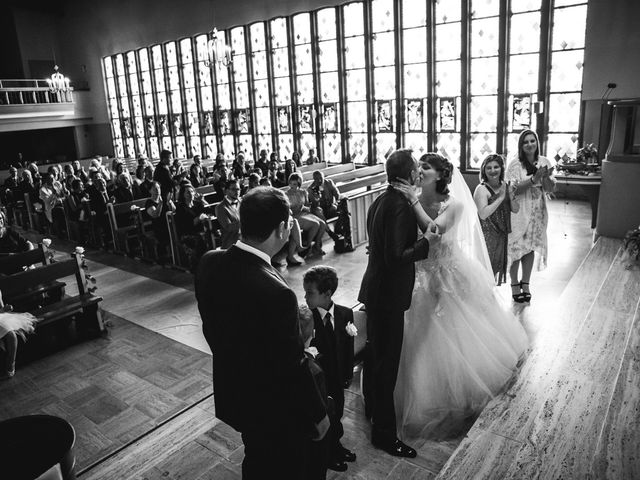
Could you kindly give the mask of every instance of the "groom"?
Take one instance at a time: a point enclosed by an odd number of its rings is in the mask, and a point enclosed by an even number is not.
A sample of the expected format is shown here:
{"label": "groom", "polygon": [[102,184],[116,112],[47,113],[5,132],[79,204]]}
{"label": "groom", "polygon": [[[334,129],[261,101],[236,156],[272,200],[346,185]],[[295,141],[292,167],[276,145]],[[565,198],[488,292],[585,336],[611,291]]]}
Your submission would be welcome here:
{"label": "groom", "polygon": [[[367,216],[367,227],[369,242],[369,257],[358,299],[365,305],[367,316],[367,333],[370,350],[370,361],[365,368],[365,382],[370,393],[365,395],[368,409],[372,414],[372,444],[394,456],[412,458],[417,456],[416,451],[399,440],[396,433],[396,418],[393,398],[403,339],[404,313],[410,306],[415,274],[414,262],[427,258],[429,250],[429,241],[434,241],[439,236],[429,232],[419,239],[417,221],[412,208],[402,193],[391,186],[372,203]],[[419,165],[409,149],[398,149],[389,156],[386,163],[387,178],[390,183],[404,180],[413,185],[419,183],[420,175]]]}

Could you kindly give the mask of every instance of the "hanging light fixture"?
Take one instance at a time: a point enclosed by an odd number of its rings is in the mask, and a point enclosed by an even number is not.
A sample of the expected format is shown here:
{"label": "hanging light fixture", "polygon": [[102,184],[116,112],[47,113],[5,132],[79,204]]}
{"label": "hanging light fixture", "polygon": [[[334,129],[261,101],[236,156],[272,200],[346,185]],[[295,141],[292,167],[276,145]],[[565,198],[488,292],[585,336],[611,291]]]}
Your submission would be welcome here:
{"label": "hanging light fixture", "polygon": [[214,65],[220,67],[222,66],[227,67],[232,64],[232,52],[230,47],[226,45],[223,37],[218,34],[217,28],[214,28],[210,33],[210,37],[208,43],[208,59],[204,61],[206,66],[210,66]]}
{"label": "hanging light fixture", "polygon": [[67,93],[70,89],[70,83],[69,78],[65,77],[60,73],[58,72],[59,68],[56,64],[54,67],[54,72],[51,77],[46,80],[48,84],[49,88],[52,93]]}

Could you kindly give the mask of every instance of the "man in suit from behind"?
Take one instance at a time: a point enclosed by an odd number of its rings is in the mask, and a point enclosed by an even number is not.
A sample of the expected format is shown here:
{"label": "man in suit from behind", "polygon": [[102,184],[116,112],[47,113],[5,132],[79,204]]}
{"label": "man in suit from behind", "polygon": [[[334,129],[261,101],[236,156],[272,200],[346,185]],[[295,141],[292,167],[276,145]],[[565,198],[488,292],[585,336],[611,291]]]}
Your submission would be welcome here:
{"label": "man in suit from behind", "polygon": [[[269,187],[258,187],[248,192],[239,206],[243,239],[224,251],[211,251],[205,254],[198,265],[195,280],[196,295],[205,337],[213,353],[213,376],[216,416],[240,432],[245,446],[245,456],[242,467],[243,478],[247,480],[261,478],[302,479],[310,438],[322,439],[329,427],[325,401],[320,394],[308,366],[299,335],[298,304],[295,294],[269,262],[287,241],[293,221],[286,195],[280,190]],[[249,302],[244,295],[247,291],[253,292]]]}
{"label": "man in suit from behind", "polygon": [[[414,458],[417,451],[397,439],[395,409],[393,397],[402,346],[404,325],[404,313],[410,305],[415,276],[414,262],[427,258],[429,250],[429,241],[436,241],[437,235],[430,232],[418,240],[418,224],[413,210],[403,195],[390,185],[372,204],[367,214],[367,227],[369,242],[369,255],[367,268],[363,277],[358,298],[365,306],[367,315],[367,334],[370,359],[365,365],[365,389],[370,388],[365,394],[365,402],[372,415],[372,444],[394,456]],[[409,149],[401,149],[393,152],[387,160],[386,167],[388,182],[404,181],[413,185],[419,182],[420,172],[418,163]]]}

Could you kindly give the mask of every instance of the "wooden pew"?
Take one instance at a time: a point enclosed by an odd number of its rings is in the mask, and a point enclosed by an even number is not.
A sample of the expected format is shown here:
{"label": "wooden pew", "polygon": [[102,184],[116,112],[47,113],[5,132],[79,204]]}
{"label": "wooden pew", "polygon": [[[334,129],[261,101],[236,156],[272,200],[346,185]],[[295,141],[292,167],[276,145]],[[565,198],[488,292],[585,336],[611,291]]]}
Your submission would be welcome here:
{"label": "wooden pew", "polygon": [[322,161],[324,162],[315,163],[311,165],[303,165],[300,167],[298,167],[298,171],[302,173],[312,172],[316,170],[323,170],[327,168],[328,167],[328,163],[326,161]]}
{"label": "wooden pew", "polygon": [[39,264],[41,265],[45,265],[49,264],[49,255],[47,247],[42,244],[38,244],[34,249],[24,252],[17,253],[0,256],[0,275],[11,275],[19,272],[30,266]]}
{"label": "wooden pew", "polygon": [[42,210],[36,211],[34,206],[28,193],[25,193],[24,196],[25,207],[27,212],[28,221],[30,230],[41,232],[43,231],[43,226],[46,221],[44,214]]}
{"label": "wooden pew", "polygon": [[135,239],[139,241],[139,232],[136,223],[137,209],[144,209],[148,198],[144,198],[124,203],[117,204],[107,203],[107,211],[113,239],[114,251],[118,253],[130,254],[129,239]]}
{"label": "wooden pew", "polygon": [[492,400],[439,474],[439,479],[477,478],[636,478],[640,467],[638,448],[640,444],[640,387],[638,383],[640,336],[640,271],[625,269],[627,261],[619,240],[602,237],[598,240],[566,287],[553,311],[553,317],[537,333],[532,350],[521,369],[515,383],[503,394]]}
{"label": "wooden pew", "polygon": [[100,333],[106,330],[98,306],[102,298],[90,292],[83,266],[82,256],[78,254],[73,254],[72,258],[21,272],[5,277],[0,277],[0,289],[7,298],[15,297],[21,293],[41,284],[52,284],[68,277],[75,277],[78,294],[71,296],[64,295],[58,300],[52,303],[21,311],[28,311],[38,318],[37,331],[43,326],[72,318],[76,319],[76,327],[83,332],[90,333]]}
{"label": "wooden pew", "polygon": [[[346,164],[333,165],[320,170],[324,174],[325,178],[329,178],[340,173],[347,172],[355,170],[355,164],[351,163],[344,163]],[[319,169],[308,171],[302,171],[299,169],[301,172],[303,177],[303,181],[313,181],[313,173]]]}

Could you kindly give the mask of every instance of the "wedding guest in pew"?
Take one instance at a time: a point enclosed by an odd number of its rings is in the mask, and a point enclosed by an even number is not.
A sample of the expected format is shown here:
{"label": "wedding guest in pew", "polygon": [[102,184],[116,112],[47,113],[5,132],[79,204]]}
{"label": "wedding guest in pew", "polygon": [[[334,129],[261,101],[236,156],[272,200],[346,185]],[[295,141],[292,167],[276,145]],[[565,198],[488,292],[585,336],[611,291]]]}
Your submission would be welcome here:
{"label": "wedding guest in pew", "polygon": [[518,213],[519,205],[512,185],[504,181],[505,167],[503,156],[496,154],[490,154],[483,160],[480,170],[480,184],[476,187],[473,197],[478,210],[478,215],[485,240],[489,257],[497,285],[501,285],[505,281],[508,263],[507,257],[508,235],[511,231],[511,213]]}
{"label": "wedding guest in pew", "polygon": [[284,178],[287,179],[287,184],[289,178],[291,174],[298,171],[298,169],[295,163],[292,159],[286,159],[284,163]]}
{"label": "wedding guest in pew", "polygon": [[269,167],[267,175],[271,183],[274,187],[279,188],[283,187],[287,185],[284,172],[281,167],[277,160],[271,160],[269,163]]}
{"label": "wedding guest in pew", "polygon": [[231,169],[232,176],[236,179],[241,181],[246,176],[248,176],[249,172],[245,163],[244,153],[239,153],[233,163]]}
{"label": "wedding guest in pew", "polygon": [[307,234],[308,238],[308,245],[311,249],[311,255],[321,255],[325,253],[322,249],[322,237],[326,229],[326,222],[312,213],[307,191],[302,189],[302,176],[297,172],[293,172],[289,178],[289,188],[286,193],[289,199],[293,216],[299,223],[302,232]]}
{"label": "wedding guest in pew", "polygon": [[0,255],[4,255],[32,250],[34,246],[32,243],[16,231],[8,224],[6,214],[2,211],[0,211]]}
{"label": "wedding guest in pew", "polygon": [[273,186],[268,178],[269,177],[262,177],[259,182],[259,185],[262,186]]}
{"label": "wedding guest in pew", "polygon": [[187,179],[187,172],[182,164],[181,160],[177,158],[174,158],[170,169],[171,174],[175,185],[179,185],[181,181]]}
{"label": "wedding guest in pew", "polygon": [[145,169],[147,166],[147,160],[143,155],[139,155],[138,159],[137,160],[137,165],[136,169],[135,176],[139,181],[143,181],[144,179],[144,173]]}
{"label": "wedding guest in pew", "polygon": [[264,149],[260,151],[260,152],[258,160],[255,163],[255,168],[259,168],[261,171],[261,176],[265,176],[269,173],[268,172],[269,163],[267,159],[268,154],[267,150]]}
{"label": "wedding guest in pew", "polygon": [[153,232],[157,242],[158,263],[163,264],[167,263],[169,256],[169,246],[170,242],[166,218],[166,211],[175,211],[175,206],[171,200],[166,204],[162,201],[160,184],[157,182],[151,181],[150,196],[145,205],[146,212],[151,219]]}
{"label": "wedding guest in pew", "polygon": [[208,184],[208,172],[206,166],[202,165],[201,159],[200,155],[194,155],[192,164],[189,170],[189,179],[194,188],[197,188]]}
{"label": "wedding guest in pew", "polygon": [[54,180],[54,174],[48,172],[43,175],[43,183],[39,192],[39,196],[42,202],[45,216],[47,220],[50,232],[54,233],[55,235],[60,236],[65,222],[64,217],[64,212],[62,206],[62,202],[65,197],[63,188],[59,181]]}
{"label": "wedding guest in pew", "polygon": [[72,164],[73,174],[78,178],[85,184],[88,182],[88,175],[84,168],[81,164],[79,160],[75,160]]}
{"label": "wedding guest in pew", "polygon": [[72,164],[67,164],[63,166],[63,171],[61,177],[61,183],[63,183],[66,189],[70,192],[71,190],[71,184],[74,179],[77,178],[74,173]]}
{"label": "wedding guest in pew", "polygon": [[90,201],[88,193],[85,191],[83,183],[80,179],[76,178],[71,182],[71,193],[65,200],[67,203],[68,210],[71,220],[76,221],[82,221],[86,220],[82,216],[82,212],[84,212],[84,204]]}
{"label": "wedding guest in pew", "polygon": [[173,194],[174,184],[170,169],[170,165],[172,158],[172,152],[168,150],[162,150],[160,153],[160,160],[154,169],[153,180],[158,182],[161,188],[161,194],[164,202],[166,203],[171,195]]}
{"label": "wedding guest in pew", "polygon": [[133,191],[132,181],[130,176],[123,173],[120,173],[115,180],[115,187],[113,191],[113,195],[115,199],[116,203],[125,203],[133,201],[135,199]]}
{"label": "wedding guest in pew", "polygon": [[320,163],[321,160],[315,155],[315,149],[311,148],[310,150],[309,148],[308,156],[306,160],[306,165],[312,165],[316,163]]}
{"label": "wedding guest in pew", "polygon": [[189,260],[189,265],[192,272],[194,271],[200,259],[207,249],[207,245],[204,238],[205,228],[205,224],[208,220],[208,216],[205,212],[205,207],[202,201],[196,201],[196,194],[195,190],[191,184],[187,182],[183,182],[180,188],[178,196],[178,200],[175,213],[175,222],[177,234]]}
{"label": "wedding guest in pew", "polygon": [[103,179],[107,182],[111,179],[111,175],[109,170],[106,166],[102,164],[102,159],[99,157],[95,157],[95,158],[91,160],[91,165],[90,169],[93,168],[102,175]]}
{"label": "wedding guest in pew", "polygon": [[2,357],[0,365],[0,380],[9,380],[15,376],[15,363],[18,345],[18,337],[26,342],[26,335],[34,332],[35,328],[36,318],[28,313],[13,313],[5,307],[0,291],[0,357]]}
{"label": "wedding guest in pew", "polygon": [[107,204],[112,201],[107,192],[106,181],[99,171],[91,168],[89,174],[90,178],[90,182],[87,186],[86,190],[89,196],[91,210],[94,221],[94,225],[97,231],[95,232],[100,244],[102,244],[104,235],[110,231],[109,221],[107,211]]}
{"label": "wedding guest in pew", "polygon": [[224,195],[224,187],[227,181],[231,175],[231,173],[226,165],[225,159],[221,153],[216,154],[216,158],[212,173],[211,182],[215,189],[218,198],[222,199]]}
{"label": "wedding guest in pew", "polygon": [[13,219],[13,210],[17,201],[22,200],[19,189],[19,185],[20,181],[18,175],[18,170],[14,167],[10,167],[9,172],[9,177],[5,180],[0,198],[6,207],[10,219]]}
{"label": "wedding guest in pew", "polygon": [[301,167],[302,165],[299,152],[295,151],[294,151],[292,155],[292,159],[296,165],[297,167]]}
{"label": "wedding guest in pew", "polygon": [[143,177],[141,181],[138,185],[139,198],[147,198],[151,196],[151,189],[154,182],[153,179],[153,167],[149,162],[145,167],[143,171]]}
{"label": "wedding guest in pew", "polygon": [[32,178],[35,189],[39,191],[40,188],[42,184],[42,178],[37,165],[33,162],[29,164],[27,168],[30,171]]}
{"label": "wedding guest in pew", "polygon": [[238,199],[240,188],[237,180],[228,180],[225,187],[225,195],[223,200],[215,207],[215,213],[221,229],[221,249],[227,249],[239,239],[240,233],[239,201]]}
{"label": "wedding guest in pew", "polygon": [[[334,182],[329,178],[325,178],[322,171],[318,170],[313,172],[313,182],[307,189],[311,207],[311,212],[324,221],[338,216],[338,205],[340,201],[340,193]],[[326,230],[329,236],[335,241],[339,238],[336,234],[327,224]]]}
{"label": "wedding guest in pew", "polygon": [[33,181],[33,178],[30,170],[24,169],[22,173],[22,177],[18,187],[20,199],[24,199],[24,194],[28,194],[31,202],[32,206],[40,202],[39,197],[39,189],[37,189]]}
{"label": "wedding guest in pew", "polygon": [[255,188],[261,185],[260,184],[261,176],[258,174],[254,172],[249,175],[248,180],[248,184],[246,188],[242,193],[242,195],[246,194],[248,192],[254,188]]}

